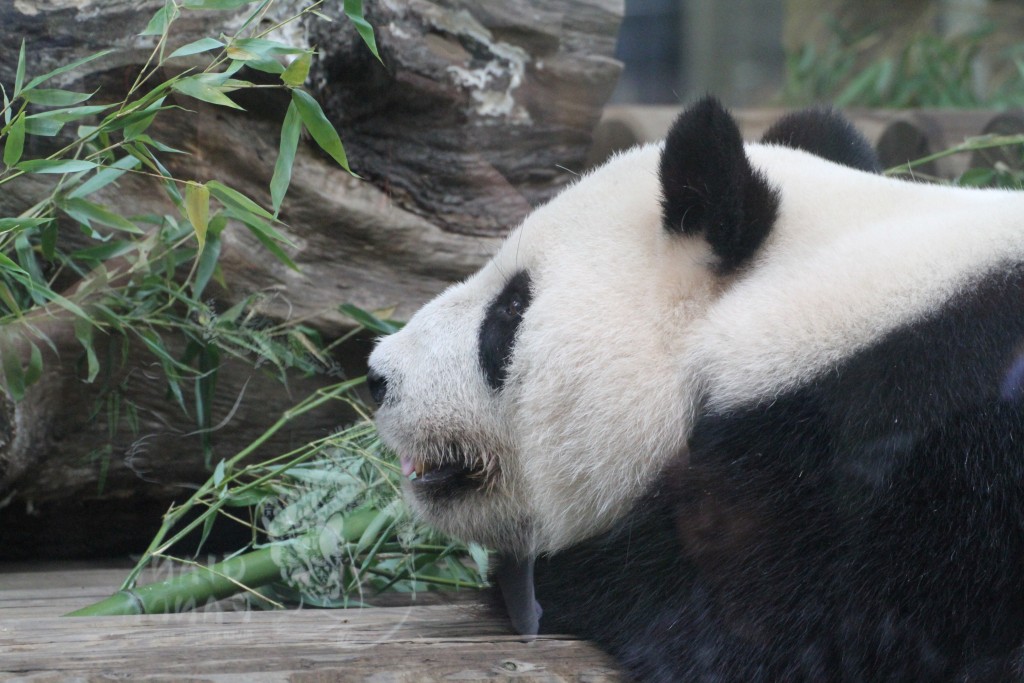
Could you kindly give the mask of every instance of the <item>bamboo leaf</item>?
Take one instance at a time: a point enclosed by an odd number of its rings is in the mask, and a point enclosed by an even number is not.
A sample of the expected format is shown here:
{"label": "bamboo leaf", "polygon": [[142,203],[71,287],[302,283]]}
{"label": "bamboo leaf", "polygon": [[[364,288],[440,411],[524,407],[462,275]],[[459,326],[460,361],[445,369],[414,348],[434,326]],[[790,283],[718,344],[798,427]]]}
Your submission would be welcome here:
{"label": "bamboo leaf", "polygon": [[363,4],[362,0],[344,0],[344,13],[352,23],[368,48],[375,57],[382,62],[378,51],[372,26],[364,19]]}
{"label": "bamboo leaf", "polygon": [[0,96],[2,96],[2,102],[4,121],[4,126],[10,125],[11,121],[11,102],[2,83],[0,83]]}
{"label": "bamboo leaf", "polygon": [[223,86],[214,85],[207,79],[201,79],[202,73],[180,79],[172,85],[172,90],[191,97],[214,104],[240,110],[244,109],[232,101],[223,93]]}
{"label": "bamboo leaf", "polygon": [[227,48],[228,56],[232,59],[247,62],[251,60],[260,60],[289,55],[300,55],[309,51],[303,48],[294,47],[278,42],[260,38],[245,38],[231,41]]}
{"label": "bamboo leaf", "polygon": [[12,313],[19,317],[22,315],[22,310],[13,294],[7,284],[0,280],[0,298],[10,311]]}
{"label": "bamboo leaf", "polygon": [[226,206],[237,209],[243,212],[254,214],[273,221],[274,216],[258,204],[243,194],[215,180],[211,180],[206,184],[212,194]]}
{"label": "bamboo leaf", "polygon": [[53,218],[25,218],[17,217],[15,218],[0,218],[0,233],[5,233],[9,231],[20,230],[32,227],[38,227],[50,222]]}
{"label": "bamboo leaf", "polygon": [[26,70],[26,47],[24,37],[21,42],[15,76],[14,89],[11,98],[16,99],[20,96],[23,87]]}
{"label": "bamboo leaf", "polygon": [[39,118],[35,115],[31,115],[26,118],[26,133],[30,135],[42,137],[52,137],[58,135],[63,128],[64,124],[62,121],[56,120]]}
{"label": "bamboo leaf", "polygon": [[107,105],[93,105],[77,106],[64,108],[42,112],[29,116],[28,119],[37,121],[50,120],[65,123],[73,121],[102,112],[114,106],[112,103]]}
{"label": "bamboo leaf", "polygon": [[97,164],[91,161],[70,159],[71,160],[52,159],[42,159],[38,160],[28,160],[20,162],[16,167],[19,169],[28,173],[49,174],[55,174],[74,173],[93,169],[97,168]]}
{"label": "bamboo leaf", "polygon": [[171,23],[177,16],[178,10],[173,0],[168,0],[161,9],[156,12],[142,32],[139,35],[145,36],[150,35],[158,36],[163,35]]}
{"label": "bamboo leaf", "polygon": [[278,60],[271,58],[251,58],[253,59],[237,60],[233,61],[232,64],[248,67],[256,70],[274,75],[284,74],[285,68]]}
{"label": "bamboo leaf", "polygon": [[391,334],[398,331],[401,327],[400,325],[391,321],[383,320],[368,312],[351,304],[345,304],[339,305],[339,311],[350,317],[360,325],[373,332],[384,335]]}
{"label": "bamboo leaf", "polygon": [[281,79],[286,85],[296,87],[300,86],[305,82],[311,66],[312,52],[308,51],[302,54],[298,57],[285,69],[281,75]]}
{"label": "bamboo leaf", "polygon": [[53,260],[55,255],[58,232],[58,226],[56,221],[48,218],[46,223],[41,231],[39,231],[40,239],[40,249],[44,258],[48,260]]}
{"label": "bamboo leaf", "polygon": [[11,167],[15,166],[20,160],[24,149],[25,131],[25,116],[23,112],[14,119],[8,132],[3,152],[3,161],[6,166]]}
{"label": "bamboo leaf", "polygon": [[99,365],[98,360],[93,342],[93,325],[87,318],[76,318],[74,322],[74,329],[76,338],[82,346],[86,353],[87,369],[87,376],[86,380],[89,384],[94,381],[99,371]]}
{"label": "bamboo leaf", "polygon": [[79,261],[101,262],[120,255],[133,251],[136,246],[134,242],[121,240],[122,241],[112,240],[112,241],[94,246],[81,249],[74,252],[71,255],[74,260]]}
{"label": "bamboo leaf", "polygon": [[141,235],[145,232],[132,222],[102,206],[98,204],[79,197],[69,197],[57,201],[59,207],[78,221],[86,225],[91,225],[90,221],[95,221],[106,226],[134,234]]}
{"label": "bamboo leaf", "polygon": [[296,106],[303,123],[319,146],[333,158],[342,168],[351,173],[343,146],[336,130],[326,117],[320,106],[312,96],[301,90],[295,89],[291,91],[292,101]]}
{"label": "bamboo leaf", "polygon": [[192,297],[199,300],[203,293],[208,283],[216,271],[221,249],[221,241],[214,227],[216,221],[225,221],[224,215],[219,215],[211,219],[207,242],[200,255],[192,285]]}
{"label": "bamboo leaf", "polygon": [[301,132],[302,123],[296,106],[293,101],[288,108],[282,125],[279,152],[270,183],[270,190],[272,206],[276,217],[290,184],[293,164]]}
{"label": "bamboo leaf", "polygon": [[57,76],[71,71],[80,66],[115,52],[115,49],[106,49],[79,59],[57,68],[47,73],[33,78],[29,82],[25,87],[26,90],[30,90],[50,79]]}
{"label": "bamboo leaf", "polygon": [[195,182],[191,181],[186,183],[184,201],[186,216],[193,228],[199,245],[199,250],[202,251],[205,245],[207,230],[209,222],[209,207],[210,191],[206,186]]}
{"label": "bamboo leaf", "polygon": [[171,53],[167,58],[168,59],[193,55],[224,47],[224,43],[216,39],[207,37],[189,43],[180,47]]}
{"label": "bamboo leaf", "polygon": [[222,458],[218,463],[213,473],[212,480],[215,487],[219,488],[223,484],[225,473],[225,462]]}
{"label": "bamboo leaf", "polygon": [[139,159],[131,156],[125,156],[106,167],[101,169],[90,178],[76,187],[76,188],[67,195],[72,198],[85,197],[105,187],[119,178],[125,173],[138,167],[141,163]]}
{"label": "bamboo leaf", "polygon": [[58,89],[34,89],[23,92],[23,99],[29,103],[47,106],[58,106],[65,107],[86,101],[92,97],[93,93],[81,93]]}
{"label": "bamboo leaf", "polygon": [[290,257],[281,249],[280,242],[289,243],[284,237],[259,217],[247,212],[231,209],[227,209],[228,216],[242,222],[261,243],[269,251],[282,263],[293,270],[299,271],[298,267]]}

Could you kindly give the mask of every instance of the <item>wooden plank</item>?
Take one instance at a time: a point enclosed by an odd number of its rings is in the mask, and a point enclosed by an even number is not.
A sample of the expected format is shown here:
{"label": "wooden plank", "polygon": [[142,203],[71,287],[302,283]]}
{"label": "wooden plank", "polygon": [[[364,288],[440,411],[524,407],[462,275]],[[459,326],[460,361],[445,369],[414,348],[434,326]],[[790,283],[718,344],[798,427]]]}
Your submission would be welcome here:
{"label": "wooden plank", "polygon": [[[295,681],[303,683],[326,681],[420,682],[425,681],[588,681],[596,683],[620,680],[612,661],[591,644],[564,636],[546,636],[530,642],[509,634],[507,623],[487,613],[471,593],[416,595],[421,603],[451,602],[343,610],[240,611],[243,602],[221,601],[212,611],[129,617],[64,618],[56,616],[109,595],[125,576],[128,565],[0,565],[0,679],[42,683],[71,680],[91,682],[125,678],[144,681],[213,681],[219,683],[258,681]],[[159,568],[145,576],[146,581],[166,578],[168,570]],[[391,596],[388,600],[408,601],[410,596]]]}
{"label": "wooden plank", "polygon": [[435,680],[618,681],[612,663],[591,644],[565,637],[543,637],[529,643],[508,634],[507,625],[482,615],[478,609],[458,605],[350,610],[304,610],[269,612],[232,612],[90,618],[29,618],[0,620],[0,675],[21,676],[30,681],[58,677],[84,676],[86,680],[128,672],[141,681],[169,676],[201,677],[205,680],[227,680],[240,675],[264,674],[268,680],[323,680],[428,681]]}

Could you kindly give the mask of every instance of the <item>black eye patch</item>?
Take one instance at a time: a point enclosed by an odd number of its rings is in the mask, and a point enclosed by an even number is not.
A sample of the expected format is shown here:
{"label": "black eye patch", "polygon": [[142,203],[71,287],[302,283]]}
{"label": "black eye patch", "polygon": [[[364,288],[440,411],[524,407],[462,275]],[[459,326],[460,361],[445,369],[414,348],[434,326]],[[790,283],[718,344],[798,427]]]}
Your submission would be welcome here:
{"label": "black eye patch", "polygon": [[529,274],[525,271],[521,271],[511,278],[502,290],[491,302],[488,306],[478,334],[479,361],[488,385],[494,389],[500,389],[505,383],[507,376],[507,368],[511,360],[516,334],[520,323],[531,302],[531,286]]}

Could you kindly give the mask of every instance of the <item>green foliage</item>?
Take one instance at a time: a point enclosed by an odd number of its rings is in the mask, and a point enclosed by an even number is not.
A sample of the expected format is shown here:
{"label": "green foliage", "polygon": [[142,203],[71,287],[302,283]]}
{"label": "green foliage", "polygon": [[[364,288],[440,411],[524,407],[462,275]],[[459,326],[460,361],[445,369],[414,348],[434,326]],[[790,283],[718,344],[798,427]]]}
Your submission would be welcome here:
{"label": "green foliage", "polygon": [[782,98],[787,105],[798,105],[826,101],[840,107],[851,106],[907,108],[920,107],[1007,107],[1024,105],[1024,62],[1020,48],[1014,48],[993,57],[1009,68],[994,68],[1003,76],[980,93],[974,75],[974,69],[985,39],[993,31],[986,29],[958,36],[917,35],[892,56],[884,56],[865,63],[865,57],[878,43],[877,33],[870,29],[857,33],[845,32],[834,19],[830,24],[831,35],[823,48],[807,42],[800,50],[788,55]]}
{"label": "green foliage", "polygon": [[[280,263],[297,270],[287,251],[291,245],[277,223],[303,130],[346,171],[350,167],[341,140],[314,98],[302,90],[314,53],[275,41],[270,37],[282,24],[266,27],[262,20],[273,0],[167,0],[142,31],[157,42],[151,56],[122,100],[97,103],[97,94],[42,86],[107,52],[100,52],[30,80],[26,73],[26,46],[22,45],[12,91],[0,90],[1,192],[26,175],[50,178],[47,194],[17,216],[0,216],[0,363],[9,394],[20,400],[44,371],[42,348],[52,343],[32,321],[56,314],[68,316],[82,350],[81,377],[100,386],[93,415],[105,415],[112,440],[120,424],[138,425],[138,415],[113,367],[130,347],[142,346],[161,369],[168,397],[195,421],[205,440],[213,430],[211,411],[220,365],[228,355],[275,369],[284,380],[286,371],[314,372],[325,368],[327,346],[314,329],[300,323],[271,323],[259,315],[260,295],[253,295],[222,311],[203,297],[210,283],[223,280],[218,263],[223,232],[231,223],[249,231]],[[399,495],[400,472],[386,457],[368,419],[344,431],[254,463],[253,458],[269,438],[302,414],[340,400],[366,414],[348,394],[361,378],[321,390],[285,413],[256,440],[229,458],[218,458],[208,440],[204,444],[211,475],[185,502],[170,507],[155,538],[124,583],[131,590],[142,568],[157,559],[175,560],[169,550],[194,530],[205,540],[216,518],[226,516],[252,528],[252,542],[216,566],[198,570],[193,578],[143,591],[156,610],[195,603],[194,597],[174,591],[231,591],[235,583],[212,575],[235,570],[234,559],[248,558],[258,577],[281,576],[284,581],[265,590],[265,599],[285,597],[324,606],[353,604],[365,590],[417,591],[432,587],[481,587],[487,551],[452,543],[412,521]],[[178,107],[169,96],[194,99],[230,109],[240,109],[232,94],[255,86],[285,89],[290,98],[270,187],[270,208],[219,181],[174,177],[163,160],[183,153],[149,135],[155,119]],[[105,204],[100,195],[133,174],[153,178],[175,211],[166,215],[124,215]],[[253,6],[236,34],[202,38],[171,49],[173,26],[186,12],[227,10]],[[363,17],[362,1],[345,0],[344,13],[379,60],[372,29]],[[340,309],[366,329],[383,333],[397,330],[397,323],[348,305]],[[70,227],[88,237],[89,245],[69,252],[59,234]],[[258,86],[238,76],[243,66],[278,77],[276,83]],[[90,455],[103,476],[113,450],[109,443]],[[176,69],[169,61],[209,56],[206,68]],[[319,15],[317,0],[285,21]],[[99,333],[119,335],[123,343],[97,347]],[[45,157],[27,158],[25,150],[52,149]],[[32,138],[50,138],[41,146]],[[58,292],[71,279],[76,285]]]}
{"label": "green foliage", "polygon": [[1019,190],[1024,188],[1024,135],[1002,135],[988,134],[966,138],[962,143],[927,156],[886,170],[885,175],[906,175],[920,178],[919,174],[915,173],[915,168],[938,159],[958,154],[997,151],[1005,160],[996,160],[989,166],[972,167],[951,182],[962,187],[988,187]]}
{"label": "green foliage", "polygon": [[[209,405],[221,359],[227,355],[266,362],[283,373],[287,368],[316,371],[314,332],[299,325],[260,325],[255,296],[221,314],[201,297],[211,281],[222,281],[218,264],[221,234],[230,222],[248,229],[277,260],[295,269],[286,249],[291,245],[274,223],[291,180],[292,163],[303,129],[348,171],[348,163],[340,139],[314,99],[302,90],[313,53],[268,38],[284,24],[318,13],[316,1],[273,27],[261,22],[273,0],[167,0],[141,33],[157,40],[152,54],[121,101],[96,103],[97,94],[51,87],[57,78],[111,52],[98,52],[39,76],[28,78],[26,44],[21,45],[12,91],[0,88],[1,193],[25,176],[51,177],[48,193],[17,216],[0,216],[0,325],[8,340],[2,369],[9,394],[19,400],[42,373],[40,346],[52,343],[33,321],[61,310],[74,318],[74,328],[86,359],[84,379],[93,382],[99,373],[94,330],[121,334],[148,349],[164,371],[169,396],[204,429],[209,427]],[[272,206],[269,210],[224,183],[177,178],[168,171],[163,158],[182,153],[147,134],[154,119],[177,107],[167,98],[170,93],[237,110],[231,93],[256,86],[235,76],[244,66],[280,76],[276,87],[291,93],[293,103],[283,123],[280,152],[271,186]],[[127,173],[155,178],[177,213],[165,215],[120,215],[96,194],[121,181]],[[186,12],[236,9],[253,5],[237,34],[203,38],[170,50],[175,22]],[[92,244],[71,252],[61,247],[60,231],[81,230]],[[211,57],[205,68],[176,69],[172,60],[206,54]],[[186,346],[183,357],[171,353],[168,334],[184,335]],[[54,150],[41,158],[27,158],[29,149]],[[350,17],[364,30],[361,9]],[[185,391],[185,382],[194,382],[194,391]],[[61,292],[73,278],[78,284]],[[177,75],[158,81],[165,72]]]}
{"label": "green foliage", "polygon": [[[366,593],[389,591],[413,592],[434,588],[482,588],[487,568],[487,553],[482,547],[457,544],[412,520],[399,494],[400,474],[393,458],[387,455],[368,418],[337,433],[257,463],[246,464],[248,457],[294,418],[328,403],[342,401],[362,413],[363,407],[346,394],[360,379],[323,389],[292,408],[252,444],[216,465],[211,476],[188,500],[169,509],[156,536],[122,586],[123,590],[136,589],[135,581],[144,567],[156,559],[180,560],[168,554],[170,548],[196,530],[204,541],[218,515],[227,517],[252,529],[253,541],[232,556],[242,558],[269,548],[280,581],[269,586],[239,585],[238,590],[249,589],[261,605],[277,605],[281,600],[325,607],[360,605]],[[196,595],[174,595],[161,598],[168,604],[196,604]],[[359,519],[358,534],[324,533]],[[256,510],[246,519],[235,512],[239,507]]]}

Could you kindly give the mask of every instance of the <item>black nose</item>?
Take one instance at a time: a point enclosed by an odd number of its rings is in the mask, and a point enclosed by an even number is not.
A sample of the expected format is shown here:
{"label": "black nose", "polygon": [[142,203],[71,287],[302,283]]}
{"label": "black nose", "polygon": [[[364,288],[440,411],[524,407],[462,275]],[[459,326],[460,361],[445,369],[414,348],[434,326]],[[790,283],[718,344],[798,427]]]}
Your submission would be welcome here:
{"label": "black nose", "polygon": [[378,406],[382,405],[386,397],[387,391],[387,378],[372,368],[367,371],[366,380],[371,396],[374,401]]}

